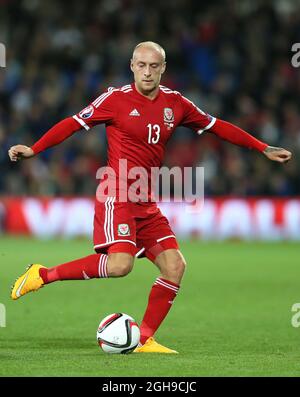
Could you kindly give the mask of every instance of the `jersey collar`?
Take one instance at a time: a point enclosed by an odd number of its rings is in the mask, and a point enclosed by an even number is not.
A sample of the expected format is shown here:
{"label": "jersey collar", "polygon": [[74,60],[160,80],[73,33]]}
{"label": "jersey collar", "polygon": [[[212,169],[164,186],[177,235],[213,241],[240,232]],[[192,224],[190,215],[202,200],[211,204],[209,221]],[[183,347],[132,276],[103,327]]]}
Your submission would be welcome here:
{"label": "jersey collar", "polygon": [[137,90],[135,86],[135,83],[132,83],[131,86],[133,90],[134,93],[141,98],[148,102],[152,103],[156,102],[159,97],[161,92],[160,87],[157,94],[155,98],[151,99],[150,99],[147,97],[143,95],[138,91]]}

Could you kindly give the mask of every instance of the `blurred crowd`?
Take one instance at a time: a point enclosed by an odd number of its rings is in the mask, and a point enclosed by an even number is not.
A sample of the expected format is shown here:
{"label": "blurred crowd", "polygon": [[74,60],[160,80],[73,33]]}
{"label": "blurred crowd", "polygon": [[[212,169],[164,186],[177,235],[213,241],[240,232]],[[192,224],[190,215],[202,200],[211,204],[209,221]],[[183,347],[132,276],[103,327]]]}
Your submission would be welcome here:
{"label": "blurred crowd", "polygon": [[179,91],[208,113],[237,125],[273,146],[280,146],[292,151],[294,155],[293,161],[283,166],[269,161],[261,154],[223,142],[209,133],[200,136],[184,128],[179,128],[168,145],[165,161],[166,166],[205,166],[205,195],[270,196],[300,195],[300,175],[298,171],[300,163],[300,69],[292,66],[292,44],[300,41],[300,5],[298,1],[288,0],[269,1],[265,0],[222,1],[172,0],[157,1],[123,0],[94,0],[62,2],[58,0],[0,0],[0,42],[5,43],[7,53],[6,68],[0,68],[0,194],[5,195],[93,195],[97,184],[95,177],[98,167],[106,164],[106,142],[104,126],[99,126],[88,132],[82,130],[55,148],[48,150],[29,161],[10,163],[7,154],[8,147],[18,143],[30,145],[58,121],[79,111],[110,86],[122,86],[133,81],[128,63],[134,47],[139,41],[152,40],[161,44],[167,52],[167,70],[161,84]]}

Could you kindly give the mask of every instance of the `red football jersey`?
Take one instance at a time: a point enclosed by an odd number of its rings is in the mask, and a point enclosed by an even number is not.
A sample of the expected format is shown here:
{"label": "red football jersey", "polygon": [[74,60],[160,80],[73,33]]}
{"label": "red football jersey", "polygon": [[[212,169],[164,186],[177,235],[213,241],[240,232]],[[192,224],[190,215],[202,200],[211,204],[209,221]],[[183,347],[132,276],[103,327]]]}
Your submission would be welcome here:
{"label": "red football jersey", "polygon": [[128,172],[134,167],[143,167],[150,179],[152,167],[161,167],[164,155],[166,144],[178,126],[187,126],[200,134],[214,125],[216,119],[201,110],[186,98],[176,91],[160,86],[157,96],[152,100],[140,94],[135,87],[135,83],[121,88],[110,88],[80,112],[72,117],[87,130],[98,124],[105,123],[108,142],[108,166],[112,167],[118,179],[119,173],[119,160],[127,160],[127,168]]}

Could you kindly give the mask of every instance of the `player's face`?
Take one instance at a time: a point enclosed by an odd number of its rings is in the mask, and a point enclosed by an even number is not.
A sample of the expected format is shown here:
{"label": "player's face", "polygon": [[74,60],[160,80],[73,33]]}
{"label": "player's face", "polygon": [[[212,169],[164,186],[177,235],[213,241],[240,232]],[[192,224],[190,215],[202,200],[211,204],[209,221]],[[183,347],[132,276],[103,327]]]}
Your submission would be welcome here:
{"label": "player's face", "polygon": [[134,79],[138,90],[142,93],[146,95],[156,90],[159,86],[162,74],[165,70],[166,64],[162,55],[160,52],[154,49],[141,47],[136,50],[133,57],[131,61],[131,69],[134,74]]}

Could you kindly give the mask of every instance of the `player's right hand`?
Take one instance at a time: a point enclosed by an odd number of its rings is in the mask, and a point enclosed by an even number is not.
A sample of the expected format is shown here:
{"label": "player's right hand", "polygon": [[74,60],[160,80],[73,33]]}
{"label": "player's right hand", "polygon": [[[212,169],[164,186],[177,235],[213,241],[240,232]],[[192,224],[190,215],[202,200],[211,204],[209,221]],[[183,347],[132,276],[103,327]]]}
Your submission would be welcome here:
{"label": "player's right hand", "polygon": [[12,146],[8,151],[8,154],[10,158],[10,160],[15,162],[21,159],[23,159],[30,158],[34,156],[34,152],[33,151],[30,147],[23,145],[14,145],[16,146]]}

